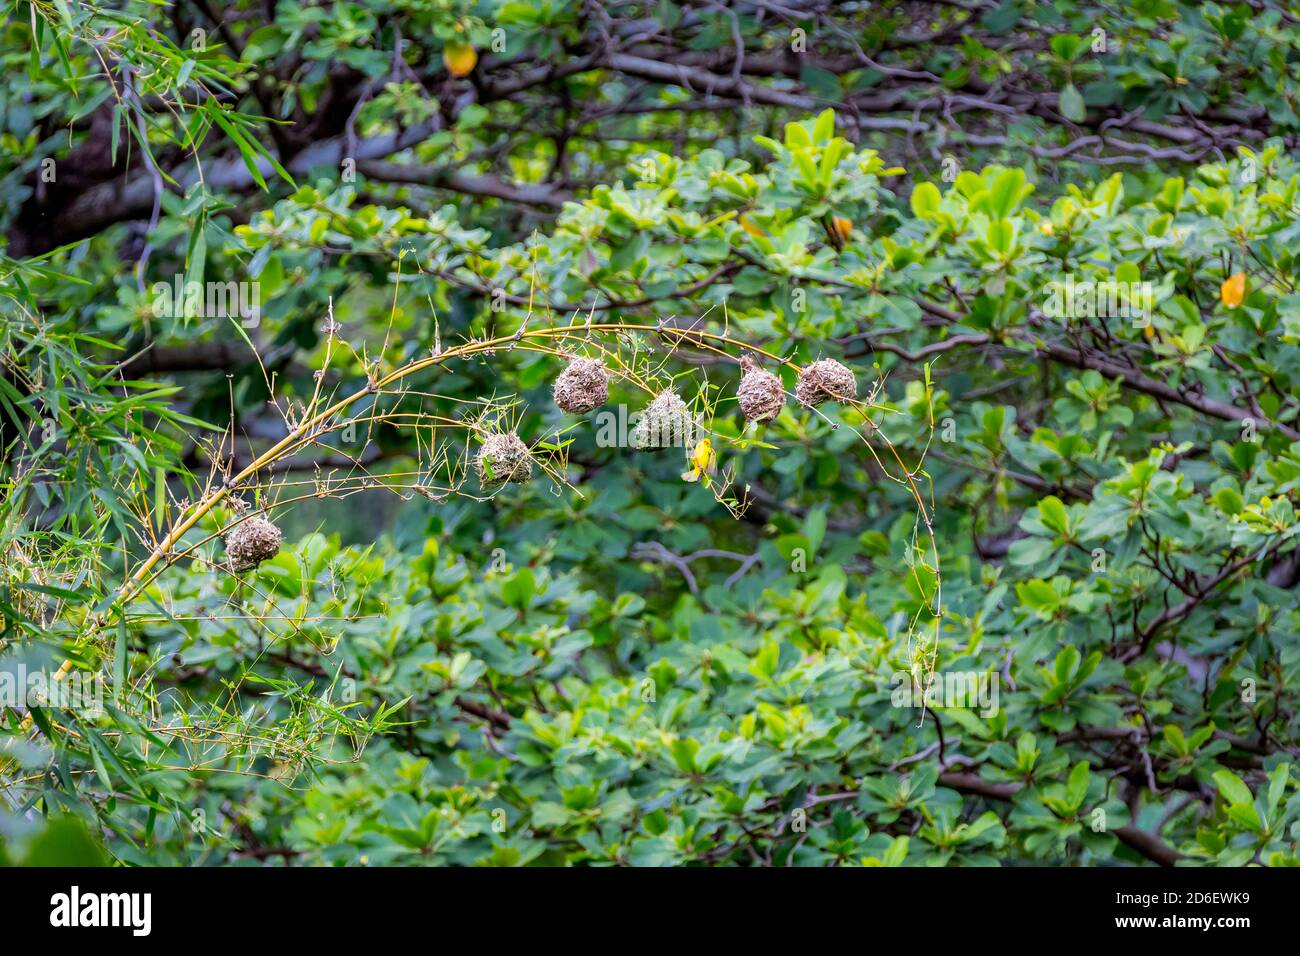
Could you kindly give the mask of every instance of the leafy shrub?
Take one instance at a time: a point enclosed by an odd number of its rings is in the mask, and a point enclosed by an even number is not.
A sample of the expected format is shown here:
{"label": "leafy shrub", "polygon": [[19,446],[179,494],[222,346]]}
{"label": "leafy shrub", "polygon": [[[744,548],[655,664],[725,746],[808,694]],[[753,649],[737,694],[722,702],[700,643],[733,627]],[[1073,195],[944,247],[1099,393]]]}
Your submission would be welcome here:
{"label": "leafy shrub", "polygon": [[[5,700],[0,720],[14,862],[33,862],[36,815],[54,818],[46,845],[96,853],[61,814],[79,815],[118,863],[947,865],[1164,863],[1295,865],[1300,823],[1295,754],[1299,616],[1296,221],[1288,61],[1300,34],[1282,10],[1159,4],[1104,14],[1115,55],[1093,55],[1094,5],[1058,3],[943,11],[930,31],[894,50],[902,13],[817,14],[808,24],[825,43],[793,78],[773,56],[789,32],[750,12],[739,18],[750,66],[727,75],[731,20],[692,9],[664,27],[662,49],[616,50],[591,74],[594,39],[574,4],[391,5],[389,10],[281,4],[272,24],[235,23],[224,47],[192,58],[148,15],[113,35],[110,52],[141,70],[119,106],[93,65],[101,12],[87,5],[43,20],[33,59],[25,22],[5,25],[7,121],[4,170],[18,188],[0,273],[4,667],[106,678],[103,713]],[[713,76],[719,95],[753,101],[742,136],[722,117],[693,121],[702,139],[674,145],[674,108],[702,101],[660,74],[647,55]],[[44,154],[76,167],[106,133],[89,116],[106,117],[136,188],[35,189]],[[157,309],[157,288],[179,279],[257,282],[258,321]],[[670,390],[708,436],[685,449],[629,450],[627,416]],[[554,379],[576,354],[610,368],[608,404],[570,416],[554,404]],[[799,370],[831,358],[852,370],[859,398],[811,408],[793,400]],[[779,377],[788,398],[769,422],[747,423],[736,398],[743,356]],[[473,475],[489,436],[515,433],[538,468],[527,483]],[[255,516],[285,531],[278,553],[245,566],[224,552],[220,536]],[[528,127],[561,83],[566,107],[600,114],[563,142]],[[927,168],[949,140],[930,118],[946,102],[990,114],[953,132],[954,163]],[[493,25],[564,74],[536,77],[489,45]],[[225,164],[153,197],[153,168],[180,173],[190,151]],[[360,504],[396,492],[387,524]],[[314,114],[330,136],[298,143]],[[341,92],[332,62],[364,92]]]}

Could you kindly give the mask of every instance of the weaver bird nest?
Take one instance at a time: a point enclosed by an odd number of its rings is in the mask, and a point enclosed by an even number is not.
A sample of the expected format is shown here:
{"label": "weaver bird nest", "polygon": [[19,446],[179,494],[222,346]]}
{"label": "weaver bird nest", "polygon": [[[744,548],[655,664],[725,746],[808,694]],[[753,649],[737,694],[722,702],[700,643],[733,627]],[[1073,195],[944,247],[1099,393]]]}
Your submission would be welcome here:
{"label": "weaver bird nest", "polygon": [[274,557],[279,553],[282,537],[281,530],[270,521],[259,517],[253,517],[243,521],[230,530],[225,536],[225,547],[231,570],[236,573],[249,570]]}
{"label": "weaver bird nest", "polygon": [[703,430],[702,425],[691,413],[687,405],[676,393],[667,390],[660,393],[644,411],[633,432],[631,440],[635,448],[691,447]]}
{"label": "weaver bird nest", "polygon": [[798,401],[807,407],[816,407],[829,400],[851,400],[857,397],[857,385],[853,373],[846,367],[840,363],[831,359],[823,359],[810,364],[799,376],[795,394]]}
{"label": "weaver bird nest", "polygon": [[528,447],[514,432],[490,434],[485,440],[475,459],[476,472],[481,485],[491,487],[500,486],[509,482],[520,483],[528,481],[532,477],[533,463]]}
{"label": "weaver bird nest", "polygon": [[765,422],[775,418],[784,406],[785,396],[782,382],[778,376],[770,372],[759,368],[755,361],[747,356],[741,359],[740,364],[744,372],[738,388],[737,397],[740,408],[747,421]]}
{"label": "weaver bird nest", "polygon": [[553,395],[556,405],[565,412],[577,414],[587,413],[604,404],[609,399],[609,375],[603,364],[596,360],[584,358],[574,358],[554,383]]}

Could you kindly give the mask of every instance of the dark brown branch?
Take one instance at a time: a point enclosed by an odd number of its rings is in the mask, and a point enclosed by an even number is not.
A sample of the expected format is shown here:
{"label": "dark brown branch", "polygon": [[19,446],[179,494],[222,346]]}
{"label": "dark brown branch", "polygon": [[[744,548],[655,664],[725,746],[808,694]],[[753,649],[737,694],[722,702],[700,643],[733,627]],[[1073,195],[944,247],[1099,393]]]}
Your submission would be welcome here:
{"label": "dark brown branch", "polygon": [[1023,335],[1022,340],[1032,342],[1036,350],[1058,362],[1077,368],[1095,370],[1108,377],[1121,379],[1125,386],[1164,401],[1175,403],[1223,420],[1239,423],[1250,417],[1260,430],[1275,430],[1293,441],[1300,441],[1300,432],[1286,424],[1254,416],[1250,412],[1235,405],[1180,390],[1163,382],[1148,377],[1133,368],[1119,365],[1094,355],[1087,354],[1062,345]]}
{"label": "dark brown branch", "polygon": [[475,175],[441,167],[374,160],[358,162],[358,170],[369,178],[387,182],[415,184],[450,190],[468,195],[499,199],[504,201],[558,209],[570,196],[565,192],[543,184],[514,184],[492,175]]}
{"label": "dark brown branch", "polygon": [[[1122,842],[1143,856],[1163,866],[1172,866],[1186,856],[1166,844],[1157,836],[1139,829],[1130,823],[1110,831]],[[994,783],[983,780],[978,774],[966,772],[942,773],[939,778],[940,785],[962,792],[1002,801],[1010,801],[1024,786],[1016,783]]]}

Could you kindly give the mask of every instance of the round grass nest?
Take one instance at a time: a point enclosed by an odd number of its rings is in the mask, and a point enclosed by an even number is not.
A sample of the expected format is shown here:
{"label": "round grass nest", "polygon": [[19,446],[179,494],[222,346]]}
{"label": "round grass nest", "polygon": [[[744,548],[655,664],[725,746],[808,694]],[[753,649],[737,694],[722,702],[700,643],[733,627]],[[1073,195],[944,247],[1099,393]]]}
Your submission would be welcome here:
{"label": "round grass nest", "polygon": [[749,356],[741,359],[741,366],[744,372],[738,387],[737,395],[739,407],[747,421],[764,422],[775,418],[784,406],[785,395],[782,383],[779,377],[773,373],[762,369]]}
{"label": "round grass nest", "polygon": [[585,358],[573,358],[554,383],[553,394],[556,405],[566,413],[585,414],[606,403],[609,397],[609,375],[603,364],[597,360]]}
{"label": "round grass nest", "polygon": [[232,572],[240,572],[249,570],[274,557],[279,553],[282,537],[281,530],[270,521],[260,517],[252,517],[241,522],[227,532],[224,539],[227,556]]}
{"label": "round grass nest", "polygon": [[484,441],[475,459],[475,468],[481,485],[491,487],[503,485],[508,482],[519,483],[528,481],[532,475],[533,465],[529,449],[515,433],[491,433]]}
{"label": "round grass nest", "polygon": [[795,394],[798,401],[807,407],[816,407],[829,400],[837,400],[842,401],[854,399],[857,395],[857,384],[852,371],[837,361],[830,359],[822,359],[807,366],[799,376]]}
{"label": "round grass nest", "polygon": [[658,395],[642,414],[634,429],[631,440],[635,448],[693,447],[703,429],[684,401],[674,392],[666,390]]}

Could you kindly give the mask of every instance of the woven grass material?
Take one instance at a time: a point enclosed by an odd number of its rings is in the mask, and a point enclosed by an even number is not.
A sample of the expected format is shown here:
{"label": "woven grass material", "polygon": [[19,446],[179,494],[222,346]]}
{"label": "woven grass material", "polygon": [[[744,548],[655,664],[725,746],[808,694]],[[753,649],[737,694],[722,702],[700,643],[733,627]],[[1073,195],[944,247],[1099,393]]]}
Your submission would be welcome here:
{"label": "woven grass material", "polygon": [[508,482],[519,483],[526,482],[532,477],[533,465],[529,449],[515,433],[493,433],[486,438],[475,459],[476,472],[481,485],[488,487],[500,486]]}
{"label": "woven grass material", "polygon": [[775,418],[784,406],[785,395],[781,379],[773,373],[762,369],[749,357],[741,358],[741,366],[744,372],[738,387],[737,396],[740,408],[747,421],[765,422]]}
{"label": "woven grass material", "polygon": [[606,403],[609,397],[609,374],[603,364],[597,360],[585,358],[574,358],[554,383],[553,394],[555,404],[566,413],[585,414]]}
{"label": "woven grass material", "polygon": [[703,434],[703,427],[691,413],[685,402],[677,395],[669,390],[659,394],[643,413],[632,434],[632,446],[639,449],[674,447],[692,448]]}
{"label": "woven grass material", "polygon": [[279,554],[282,538],[281,530],[270,521],[257,516],[243,521],[230,530],[224,537],[226,552],[232,572],[240,572],[249,570]]}
{"label": "woven grass material", "polygon": [[804,369],[799,377],[795,393],[798,401],[807,407],[816,407],[829,400],[851,400],[857,397],[857,384],[852,371],[837,361],[830,359],[824,359],[813,363]]}

